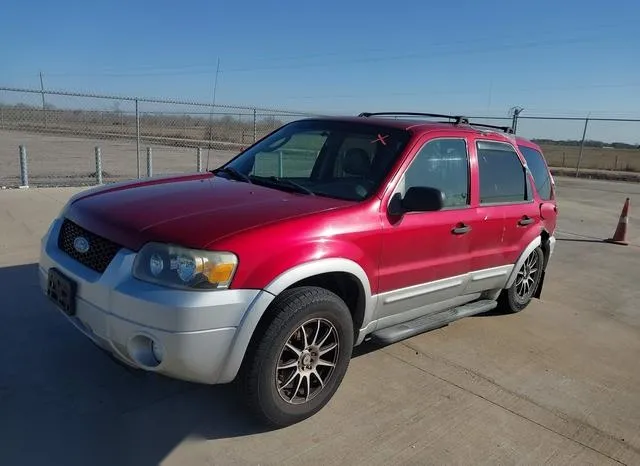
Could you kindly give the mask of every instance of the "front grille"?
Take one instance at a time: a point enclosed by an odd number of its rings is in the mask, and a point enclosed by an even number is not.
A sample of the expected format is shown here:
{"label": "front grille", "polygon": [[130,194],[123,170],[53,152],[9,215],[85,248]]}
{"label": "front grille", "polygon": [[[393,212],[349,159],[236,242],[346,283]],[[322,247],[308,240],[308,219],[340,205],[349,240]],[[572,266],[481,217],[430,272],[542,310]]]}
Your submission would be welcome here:
{"label": "front grille", "polygon": [[[67,219],[63,221],[58,239],[58,247],[67,254],[84,265],[100,273],[104,272],[120,248],[120,246],[113,242],[88,231]],[[88,243],[88,250],[81,252],[77,250],[74,243],[80,237],[86,239]]]}

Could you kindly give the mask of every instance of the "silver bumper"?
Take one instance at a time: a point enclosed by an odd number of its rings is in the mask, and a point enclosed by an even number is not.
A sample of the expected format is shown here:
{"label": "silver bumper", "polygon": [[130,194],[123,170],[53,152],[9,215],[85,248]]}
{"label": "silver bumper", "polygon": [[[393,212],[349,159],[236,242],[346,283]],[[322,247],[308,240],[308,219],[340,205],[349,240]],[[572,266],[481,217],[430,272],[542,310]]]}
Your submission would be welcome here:
{"label": "silver bumper", "polygon": [[207,292],[195,292],[170,289],[136,280],[131,274],[135,252],[124,249],[120,250],[104,273],[100,274],[84,266],[60,250],[57,245],[61,221],[56,219],[42,240],[39,270],[41,288],[46,292],[49,268],[54,267],[77,283],[75,316],[65,316],[96,344],[131,366],[185,380],[210,384],[229,381],[220,379],[233,344],[237,329],[246,313],[261,292],[257,290],[226,290]]}

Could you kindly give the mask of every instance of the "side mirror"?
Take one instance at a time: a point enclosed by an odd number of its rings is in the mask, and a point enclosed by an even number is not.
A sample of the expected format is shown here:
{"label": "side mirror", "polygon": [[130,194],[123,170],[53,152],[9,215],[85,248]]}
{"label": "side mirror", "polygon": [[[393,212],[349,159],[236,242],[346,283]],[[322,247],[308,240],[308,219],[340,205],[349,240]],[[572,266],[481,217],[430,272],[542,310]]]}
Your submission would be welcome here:
{"label": "side mirror", "polygon": [[445,196],[443,192],[435,188],[425,187],[411,187],[406,192],[404,198],[398,193],[392,197],[389,207],[389,213],[392,215],[401,215],[408,212],[420,212],[437,211],[442,209],[444,204]]}

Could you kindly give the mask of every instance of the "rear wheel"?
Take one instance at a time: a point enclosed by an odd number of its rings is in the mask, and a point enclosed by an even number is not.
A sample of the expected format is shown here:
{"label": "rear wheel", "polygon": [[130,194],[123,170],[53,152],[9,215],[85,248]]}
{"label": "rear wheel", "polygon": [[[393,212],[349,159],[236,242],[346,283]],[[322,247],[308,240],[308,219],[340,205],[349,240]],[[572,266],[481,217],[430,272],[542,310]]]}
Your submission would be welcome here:
{"label": "rear wheel", "polygon": [[313,415],[329,402],[344,377],[350,360],[353,346],[353,325],[348,307],[336,294],[322,288],[312,287],[301,287],[285,291],[274,300],[270,312],[273,316],[262,335],[257,336],[250,349],[243,367],[242,382],[248,403],[255,413],[268,424],[281,427],[298,422]]}
{"label": "rear wheel", "polygon": [[537,247],[527,258],[517,273],[515,281],[510,288],[503,290],[498,299],[498,309],[504,312],[513,313],[519,312],[526,308],[531,301],[540,282],[544,265],[544,254],[541,248]]}

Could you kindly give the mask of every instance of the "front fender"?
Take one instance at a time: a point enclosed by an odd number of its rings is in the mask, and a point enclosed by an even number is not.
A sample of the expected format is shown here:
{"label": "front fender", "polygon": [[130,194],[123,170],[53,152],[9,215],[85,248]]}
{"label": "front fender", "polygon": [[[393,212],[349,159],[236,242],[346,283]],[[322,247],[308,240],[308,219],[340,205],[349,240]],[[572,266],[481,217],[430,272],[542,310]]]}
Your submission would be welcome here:
{"label": "front fender", "polygon": [[351,260],[343,258],[325,258],[304,263],[296,266],[280,274],[267,285],[257,296],[246,311],[237,329],[225,366],[222,371],[218,383],[229,383],[236,377],[253,334],[265,312],[276,296],[289,287],[299,281],[316,275],[333,272],[344,272],[352,274],[361,282],[365,295],[365,311],[363,327],[371,321],[373,312],[375,308],[375,301],[372,297],[371,287],[369,279],[363,268],[357,263]]}

